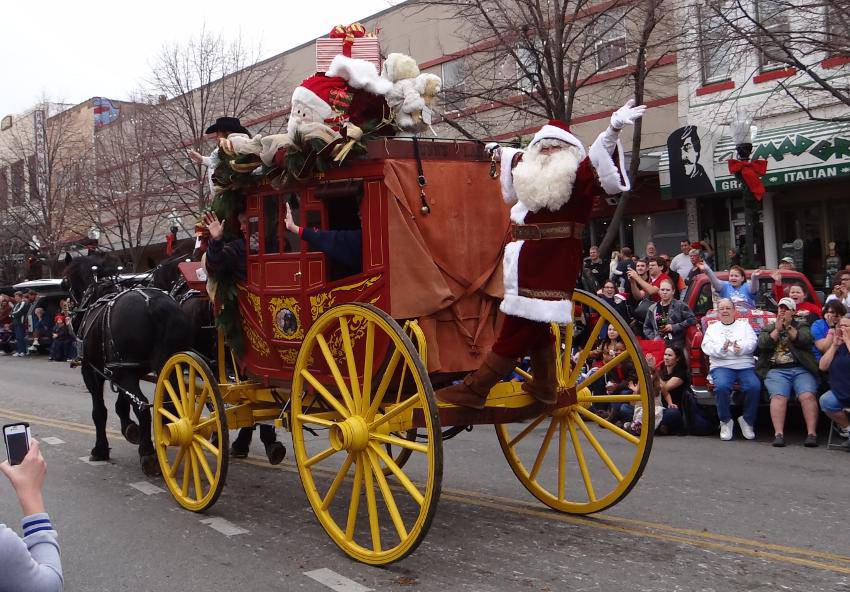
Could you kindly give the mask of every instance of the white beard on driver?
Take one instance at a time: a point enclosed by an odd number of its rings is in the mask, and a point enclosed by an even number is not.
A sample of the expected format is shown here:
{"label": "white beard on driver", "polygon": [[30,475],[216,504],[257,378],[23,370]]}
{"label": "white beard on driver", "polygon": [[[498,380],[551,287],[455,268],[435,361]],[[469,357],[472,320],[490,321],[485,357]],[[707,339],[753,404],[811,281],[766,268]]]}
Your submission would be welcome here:
{"label": "white beard on driver", "polygon": [[[569,200],[575,181],[579,163],[579,149],[573,146],[565,147],[548,154],[540,153],[541,144],[546,145],[545,141],[525,151],[522,159],[512,171],[513,184],[518,200],[532,212],[536,212],[543,207],[555,212]],[[559,142],[560,147],[565,145]]]}

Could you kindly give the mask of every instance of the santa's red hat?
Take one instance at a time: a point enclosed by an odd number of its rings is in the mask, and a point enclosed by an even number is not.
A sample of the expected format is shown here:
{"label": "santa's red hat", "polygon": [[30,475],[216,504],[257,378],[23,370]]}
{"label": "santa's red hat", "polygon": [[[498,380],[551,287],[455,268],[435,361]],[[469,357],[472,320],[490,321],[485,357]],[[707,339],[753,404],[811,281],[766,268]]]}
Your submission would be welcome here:
{"label": "santa's red hat", "polygon": [[[345,80],[339,77],[317,74],[304,80],[293,92],[291,99],[293,103],[297,101],[303,103],[315,113],[316,119],[329,120],[334,117],[334,111],[341,112],[345,110],[340,102],[345,102],[345,97],[348,93],[348,87]],[[350,104],[350,95],[348,100]]]}
{"label": "santa's red hat", "polygon": [[586,155],[586,151],[580,140],[570,132],[569,127],[562,121],[552,119],[537,132],[530,143],[529,148],[543,140],[557,140],[579,148],[580,158],[583,159]]}

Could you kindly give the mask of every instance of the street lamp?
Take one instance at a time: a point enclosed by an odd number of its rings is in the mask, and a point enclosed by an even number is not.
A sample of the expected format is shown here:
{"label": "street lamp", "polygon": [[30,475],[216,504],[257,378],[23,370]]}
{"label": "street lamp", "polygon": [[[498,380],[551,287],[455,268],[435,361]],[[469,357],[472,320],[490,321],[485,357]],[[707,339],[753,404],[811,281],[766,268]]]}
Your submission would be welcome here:
{"label": "street lamp", "polygon": [[729,170],[737,179],[741,189],[744,209],[745,239],[741,252],[742,262],[745,268],[754,268],[757,264],[755,238],[755,226],[759,207],[765,192],[765,188],[761,181],[761,177],[766,173],[767,161],[762,159],[750,160],[753,149],[753,142],[757,129],[753,124],[753,115],[743,108],[737,107],[732,114],[730,122],[731,135],[736,147],[737,159],[729,159],[728,164]]}

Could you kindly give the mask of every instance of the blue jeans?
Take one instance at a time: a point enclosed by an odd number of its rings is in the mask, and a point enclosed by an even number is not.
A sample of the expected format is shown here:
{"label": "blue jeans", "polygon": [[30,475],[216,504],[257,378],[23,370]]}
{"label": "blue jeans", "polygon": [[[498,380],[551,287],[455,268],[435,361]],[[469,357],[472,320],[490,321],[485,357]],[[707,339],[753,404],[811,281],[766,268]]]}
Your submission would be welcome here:
{"label": "blue jeans", "polygon": [[744,406],[743,417],[750,426],[755,426],[761,389],[761,383],[753,368],[733,369],[721,367],[710,369],[710,373],[714,386],[714,392],[719,420],[724,423],[731,420],[730,408],[732,387],[737,382],[744,395]]}
{"label": "blue jeans", "polygon": [[25,354],[27,349],[26,340],[26,334],[24,325],[16,323],[13,326],[15,335],[16,343],[16,352],[20,354]]}

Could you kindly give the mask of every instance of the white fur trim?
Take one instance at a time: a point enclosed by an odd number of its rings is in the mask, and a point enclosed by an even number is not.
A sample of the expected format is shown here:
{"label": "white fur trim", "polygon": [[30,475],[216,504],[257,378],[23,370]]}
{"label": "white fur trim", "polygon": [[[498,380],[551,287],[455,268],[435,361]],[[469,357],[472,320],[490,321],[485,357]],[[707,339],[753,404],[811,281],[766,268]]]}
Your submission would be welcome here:
{"label": "white fur trim", "polygon": [[[612,131],[610,127],[599,135],[590,148],[589,155],[592,164],[597,173],[602,188],[609,196],[630,190],[630,183],[625,167],[623,147],[619,139],[619,134]],[[612,155],[613,150],[617,149],[618,163],[614,162]],[[621,184],[621,175],[625,182]]]}
{"label": "white fur trim", "polygon": [[510,217],[511,221],[517,224],[524,224],[526,216],[530,211],[526,205],[521,202],[516,202],[512,207],[510,213]]}
{"label": "white fur trim", "polygon": [[379,75],[374,64],[364,60],[355,59],[342,55],[335,55],[326,73],[327,76],[336,76],[344,79],[352,88],[365,90],[374,94],[383,95],[392,89],[393,83]]}
{"label": "white fur trim", "polygon": [[503,262],[503,280],[505,296],[510,294],[514,295],[518,295],[518,262],[520,250],[525,241],[519,240],[507,244],[504,249]]}
{"label": "white fur trim", "polygon": [[562,325],[572,323],[572,301],[567,299],[552,301],[505,294],[499,309],[506,314],[540,322],[552,322]]}
{"label": "white fur trim", "polygon": [[503,200],[507,205],[515,204],[518,199],[514,190],[512,172],[512,165],[515,155],[524,151],[513,148],[503,147],[500,152],[500,184]]}
{"label": "white fur trim", "polygon": [[297,86],[292,93],[291,102],[302,102],[313,111],[318,119],[324,119],[329,118],[332,114],[332,110],[329,104],[327,103],[312,91],[302,86]]}
{"label": "white fur trim", "polygon": [[529,144],[529,148],[543,139],[555,139],[578,147],[580,151],[579,161],[583,160],[586,156],[586,152],[584,147],[580,140],[574,135],[567,131],[555,126],[547,124],[542,127],[534,136]]}

